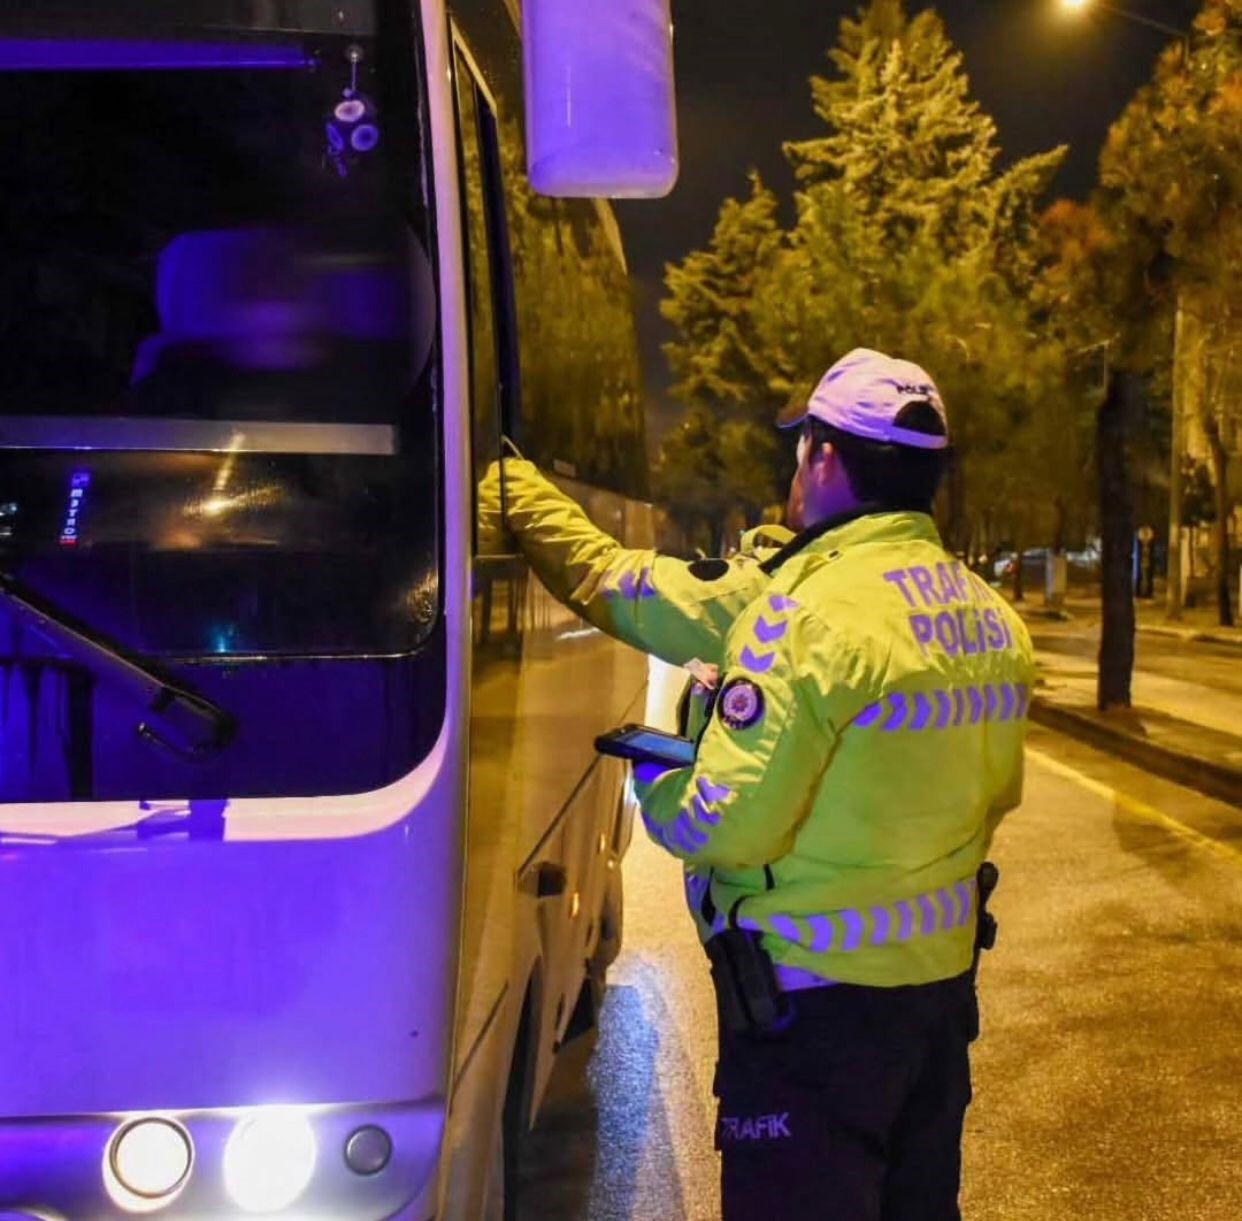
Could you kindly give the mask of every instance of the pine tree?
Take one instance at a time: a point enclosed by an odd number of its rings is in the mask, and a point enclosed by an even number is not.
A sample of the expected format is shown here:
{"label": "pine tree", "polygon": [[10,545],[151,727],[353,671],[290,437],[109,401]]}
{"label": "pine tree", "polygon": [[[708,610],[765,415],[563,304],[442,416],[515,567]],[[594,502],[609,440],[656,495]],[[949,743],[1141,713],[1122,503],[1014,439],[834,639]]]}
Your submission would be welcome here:
{"label": "pine tree", "polygon": [[719,422],[713,413],[702,405],[690,407],[685,418],[664,438],[655,473],[654,488],[657,498],[692,545],[703,546],[711,554],[719,554],[722,546],[724,525],[731,499],[722,483]]}
{"label": "pine tree", "polygon": [[[1028,298],[1036,271],[1039,201],[1065,152],[1054,149],[1000,171],[995,125],[972,98],[962,61],[933,10],[908,18],[901,0],[874,0],[855,19],[842,21],[839,44],[829,55],[837,74],[812,79],[813,108],[828,130],[823,137],[784,146],[802,187],[796,198],[798,221],[789,241],[787,280],[802,282],[801,300],[765,301],[765,308],[779,316],[798,315],[804,333],[787,324],[766,337],[774,344],[786,336],[780,368],[791,386],[806,381],[849,346],[868,345],[917,360],[933,371],[950,406],[959,461],[951,488],[950,523],[956,544],[965,545],[968,526],[1018,475],[1005,464],[1028,467],[1012,437],[1035,428],[1035,415],[1056,395],[1056,344],[1033,322]],[[965,471],[977,489],[968,503]]]}
{"label": "pine tree", "polygon": [[921,233],[936,237],[946,251],[957,251],[980,237],[998,154],[995,125],[971,97],[961,54],[954,49],[937,14],[930,8],[907,20],[901,0],[874,0],[857,21],[843,20],[839,46],[828,54],[839,75],[812,78],[813,110],[829,130],[825,136],[784,146],[801,183],[839,182],[876,225],[885,248],[897,249]]}
{"label": "pine tree", "polygon": [[690,253],[681,263],[666,267],[667,296],[661,303],[661,313],[673,326],[678,337],[663,347],[674,377],[672,393],[691,407],[686,419],[664,441],[658,466],[657,490],[672,516],[689,536],[706,536],[713,552],[721,546],[726,515],[739,509],[749,524],[756,522],[765,506],[778,499],[786,465],[771,430],[771,416],[777,404],[769,375],[770,357],[764,346],[754,306],[761,283],[777,257],[784,238],[777,222],[777,199],[754,171],[750,172],[750,195],[744,200],[726,199],[706,249]]}
{"label": "pine tree", "polygon": [[[813,108],[827,130],[818,138],[784,146],[801,187],[795,195],[796,224],[787,235],[778,230],[775,198],[755,179],[748,202],[727,201],[709,247],[669,269],[665,315],[680,333],[667,350],[681,397],[721,405],[747,403],[764,410],[794,395],[805,395],[828,365],[853,346],[868,346],[916,360],[931,370],[949,403],[958,462],[950,509],[953,540],[965,545],[971,519],[991,510],[998,492],[1030,502],[1013,490],[1027,473],[1040,413],[1058,394],[1062,351],[1055,338],[1034,319],[1030,295],[1037,268],[1038,203],[1065,151],[1058,148],[1000,171],[995,125],[972,98],[961,59],[932,10],[908,18],[902,0],[871,0],[855,18],[842,21],[838,45],[828,54],[836,73],[812,79]],[[977,490],[968,494],[965,468]]]}
{"label": "pine tree", "polygon": [[749,175],[750,195],[744,200],[726,199],[706,249],[690,253],[681,263],[666,267],[667,296],[661,304],[661,314],[676,329],[678,337],[663,347],[674,377],[672,394],[686,402],[754,405],[757,394],[762,398],[764,359],[755,335],[752,304],[757,284],[781,245],[776,198],[753,169]]}

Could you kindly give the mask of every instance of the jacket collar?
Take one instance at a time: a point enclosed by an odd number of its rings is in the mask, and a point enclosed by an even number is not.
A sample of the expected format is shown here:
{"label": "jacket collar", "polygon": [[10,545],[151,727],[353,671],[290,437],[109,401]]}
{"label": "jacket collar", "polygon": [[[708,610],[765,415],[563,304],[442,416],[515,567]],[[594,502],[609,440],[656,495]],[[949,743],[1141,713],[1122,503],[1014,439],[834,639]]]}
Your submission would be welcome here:
{"label": "jacket collar", "polygon": [[861,504],[846,512],[829,517],[803,530],[760,566],[769,575],[773,574],[788,560],[819,540],[829,538],[832,545],[839,546],[869,541],[894,541],[910,539],[923,539],[939,542],[938,530],[929,514],[918,510],[896,509],[876,504]]}

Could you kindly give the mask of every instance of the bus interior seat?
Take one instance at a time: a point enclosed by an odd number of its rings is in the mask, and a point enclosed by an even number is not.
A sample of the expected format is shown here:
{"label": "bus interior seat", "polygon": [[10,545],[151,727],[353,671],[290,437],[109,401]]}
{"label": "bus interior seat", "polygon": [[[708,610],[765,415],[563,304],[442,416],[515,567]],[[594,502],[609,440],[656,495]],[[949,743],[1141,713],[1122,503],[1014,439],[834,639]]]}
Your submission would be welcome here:
{"label": "bus interior seat", "polygon": [[287,393],[297,418],[341,418],[343,394],[352,419],[365,419],[373,412],[389,419],[394,402],[402,400],[428,363],[434,332],[434,297],[431,264],[420,242],[406,225],[359,225],[246,228],[189,232],[176,236],[160,251],[156,274],[156,304],[161,330],[138,344],[131,375],[131,396],[146,399],[161,414],[221,416],[248,414],[246,403],[265,413]]}

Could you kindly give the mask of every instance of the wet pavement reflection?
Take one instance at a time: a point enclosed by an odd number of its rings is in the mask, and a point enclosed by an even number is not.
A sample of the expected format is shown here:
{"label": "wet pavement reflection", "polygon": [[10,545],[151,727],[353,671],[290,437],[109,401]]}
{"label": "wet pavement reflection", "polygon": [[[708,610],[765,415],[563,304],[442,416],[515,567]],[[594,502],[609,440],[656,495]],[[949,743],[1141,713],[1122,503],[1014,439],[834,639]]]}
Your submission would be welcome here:
{"label": "wet pavement reflection", "polygon": [[564,1049],[525,1161],[523,1221],[555,1218],[618,1221],[641,1218],[707,1221],[717,1216],[716,1193],[717,1159],[711,1145],[715,1106],[711,1094],[715,1039],[714,1006],[706,962],[684,909],[679,866],[644,839],[636,838],[625,863],[626,909],[625,948],[610,972],[608,992],[597,1032]]}
{"label": "wet pavement reflection", "polygon": [[[975,1102],[967,1116],[962,1214],[971,1221],[1225,1221],[1242,1216],[1242,1172],[1237,1157],[1242,1056],[1242,812],[1160,780],[1058,735],[1036,729],[1032,732],[1026,803],[1002,828],[995,854],[1003,876],[995,902],[1002,938],[982,971],[984,1034],[974,1053]],[[712,1148],[713,1005],[705,961],[684,911],[678,866],[638,837],[625,863],[626,945],[612,972],[599,1032],[564,1050],[541,1119],[524,1156],[525,1221],[713,1221],[718,1217],[716,1157]],[[779,1184],[774,1184],[773,1219],[779,1217]]]}

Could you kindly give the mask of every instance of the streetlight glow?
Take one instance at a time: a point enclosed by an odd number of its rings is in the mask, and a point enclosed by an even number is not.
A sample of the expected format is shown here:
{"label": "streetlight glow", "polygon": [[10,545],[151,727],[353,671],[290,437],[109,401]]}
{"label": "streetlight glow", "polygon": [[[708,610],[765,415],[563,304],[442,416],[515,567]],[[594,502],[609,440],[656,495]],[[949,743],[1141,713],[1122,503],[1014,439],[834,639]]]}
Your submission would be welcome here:
{"label": "streetlight glow", "polygon": [[1131,23],[1145,26],[1180,40],[1187,56],[1189,52],[1189,33],[1185,30],[1117,6],[1107,0],[1059,0],[1059,7],[1063,10],[1076,13],[1085,12],[1093,8]]}

